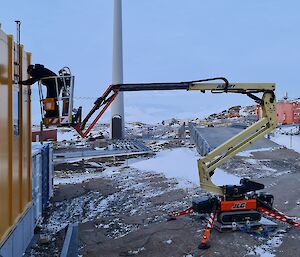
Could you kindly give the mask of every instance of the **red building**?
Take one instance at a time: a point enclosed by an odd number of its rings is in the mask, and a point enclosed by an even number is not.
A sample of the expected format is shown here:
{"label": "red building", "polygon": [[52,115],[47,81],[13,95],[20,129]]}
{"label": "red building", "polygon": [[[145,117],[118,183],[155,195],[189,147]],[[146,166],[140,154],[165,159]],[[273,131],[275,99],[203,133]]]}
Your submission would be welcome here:
{"label": "red building", "polygon": [[49,141],[57,141],[57,129],[46,129],[41,132],[40,130],[32,130],[32,142]]}
{"label": "red building", "polygon": [[[278,124],[287,125],[296,124],[300,124],[300,102],[296,101],[281,101],[276,103],[276,108],[277,122]],[[257,105],[257,115],[259,119],[261,116],[261,107]]]}

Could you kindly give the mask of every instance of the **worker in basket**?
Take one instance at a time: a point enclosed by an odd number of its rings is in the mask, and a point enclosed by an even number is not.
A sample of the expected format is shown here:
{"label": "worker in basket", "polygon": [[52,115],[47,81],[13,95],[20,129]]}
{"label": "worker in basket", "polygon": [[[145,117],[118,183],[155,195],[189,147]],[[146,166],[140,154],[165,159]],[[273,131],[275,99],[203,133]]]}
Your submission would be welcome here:
{"label": "worker in basket", "polygon": [[[46,99],[54,99],[54,103],[55,107],[51,110],[46,110],[45,116],[46,118],[50,118],[59,117],[59,113],[58,106],[56,101],[58,97],[63,86],[63,83],[60,79],[50,78],[47,77],[57,77],[57,74],[50,70],[44,67],[45,66],[40,64],[36,64],[34,65],[29,65],[27,71],[31,78],[27,80],[19,82],[21,83],[19,84],[28,85],[32,85],[36,82],[40,80],[43,85],[46,86],[47,90]],[[56,88],[56,84],[57,82],[57,86]]]}

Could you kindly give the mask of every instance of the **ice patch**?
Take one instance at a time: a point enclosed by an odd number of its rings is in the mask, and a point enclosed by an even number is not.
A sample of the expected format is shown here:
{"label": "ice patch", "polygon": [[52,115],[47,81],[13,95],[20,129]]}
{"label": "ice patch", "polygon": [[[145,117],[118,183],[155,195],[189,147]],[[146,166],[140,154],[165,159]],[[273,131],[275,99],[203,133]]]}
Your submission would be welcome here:
{"label": "ice patch", "polygon": [[90,179],[103,177],[102,173],[75,173],[73,174],[64,175],[68,177],[61,178],[55,177],[54,178],[54,185],[58,185],[75,184],[79,184]]}
{"label": "ice patch", "polygon": [[263,257],[275,257],[275,255],[271,253],[260,247],[256,247],[255,250],[251,251],[249,254],[249,255],[253,255]]}
{"label": "ice patch", "polygon": [[102,165],[98,163],[94,162],[87,162],[87,164],[88,164],[95,167],[102,167]]}
{"label": "ice patch", "polygon": [[258,160],[254,159],[247,159],[244,161],[252,165],[259,165],[260,164]]}
{"label": "ice patch", "polygon": [[106,147],[101,147],[103,148],[98,147],[94,147],[94,150],[106,150]]}
{"label": "ice patch", "polygon": [[275,149],[274,147],[270,147],[268,148],[264,148],[249,150],[238,153],[237,156],[246,157],[252,157],[252,153],[257,152],[267,151],[271,151]]}
{"label": "ice patch", "polygon": [[142,248],[138,248],[137,250],[132,250],[128,251],[128,254],[132,255],[136,255],[145,250],[145,248],[144,247],[140,247]]}
{"label": "ice patch", "polygon": [[172,240],[170,239],[165,241],[164,242],[164,243],[169,244],[173,243],[172,242]]}
{"label": "ice patch", "polygon": [[277,172],[271,176],[276,177],[291,173],[291,171],[290,170],[286,170],[288,171]]}
{"label": "ice patch", "polygon": [[263,225],[276,226],[277,227],[278,226],[277,223],[276,223],[271,220],[264,217],[263,216],[259,222],[259,223]]}

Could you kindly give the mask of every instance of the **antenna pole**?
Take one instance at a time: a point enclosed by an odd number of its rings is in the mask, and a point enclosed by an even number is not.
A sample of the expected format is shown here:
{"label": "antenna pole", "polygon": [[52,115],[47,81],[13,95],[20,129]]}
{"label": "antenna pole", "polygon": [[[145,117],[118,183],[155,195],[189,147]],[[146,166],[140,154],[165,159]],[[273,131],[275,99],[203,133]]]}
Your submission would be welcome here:
{"label": "antenna pole", "polygon": [[18,48],[17,55],[17,61],[16,65],[18,66],[18,73],[16,77],[17,79],[17,83],[20,84],[21,78],[20,79],[21,73],[21,42],[20,44],[21,40],[21,22],[18,20],[15,21],[16,25],[17,35],[17,44]]}

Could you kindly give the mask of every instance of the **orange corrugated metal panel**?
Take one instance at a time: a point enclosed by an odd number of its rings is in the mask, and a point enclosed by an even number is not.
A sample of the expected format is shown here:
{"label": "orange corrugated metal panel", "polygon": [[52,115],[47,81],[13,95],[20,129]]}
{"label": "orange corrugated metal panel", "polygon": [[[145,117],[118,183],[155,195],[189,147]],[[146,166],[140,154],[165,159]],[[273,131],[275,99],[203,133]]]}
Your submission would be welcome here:
{"label": "orange corrugated metal panel", "polygon": [[0,29],[0,110],[1,108],[0,117],[0,141],[1,145],[0,150],[0,204],[1,202],[0,211],[0,235],[2,236],[6,231],[10,224],[10,213],[9,215],[10,208],[9,191],[10,191],[9,184],[10,186],[9,175],[9,146],[8,142],[9,134],[9,128],[7,124],[9,117],[9,112],[8,114],[9,106],[9,97],[8,76],[8,48],[7,50],[8,41],[7,37]]}
{"label": "orange corrugated metal panel", "polygon": [[[30,86],[25,86],[13,85],[13,79],[15,74],[18,70],[18,66],[14,64],[18,48],[16,44],[13,44],[12,36],[7,36],[4,32],[0,30],[0,128],[0,204],[0,244],[4,240],[29,205],[31,200],[31,115]],[[26,72],[27,68],[30,63],[30,54],[26,53],[21,48],[21,79],[26,79],[28,76]]]}
{"label": "orange corrugated metal panel", "polygon": [[[23,98],[22,105],[22,125],[23,123],[22,130],[22,185],[22,202],[21,207],[23,211],[25,205],[31,200],[31,190],[28,190],[28,184],[30,184],[31,178],[32,177],[27,175],[29,174],[28,169],[28,163],[30,162],[31,156],[30,152],[28,152],[28,145],[29,143],[31,147],[31,141],[28,140],[28,129],[32,130],[31,129],[31,124],[29,124],[30,117],[28,111],[29,98],[30,98],[28,86],[22,86],[22,100]],[[22,63],[24,64],[22,67],[22,80],[27,78],[27,55],[23,54],[22,59]]]}

